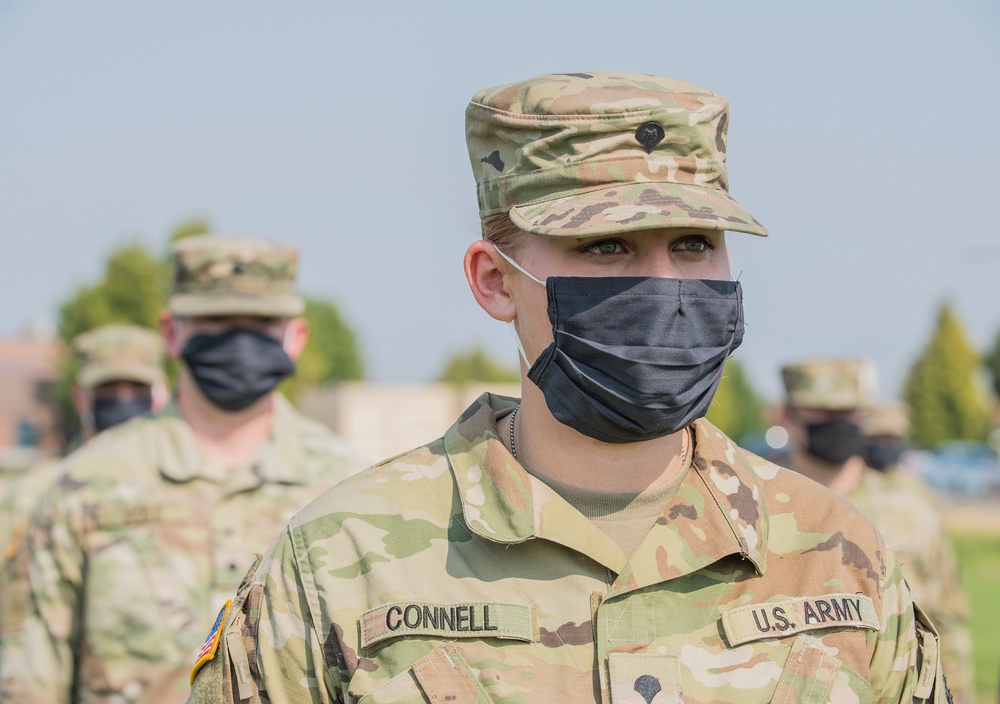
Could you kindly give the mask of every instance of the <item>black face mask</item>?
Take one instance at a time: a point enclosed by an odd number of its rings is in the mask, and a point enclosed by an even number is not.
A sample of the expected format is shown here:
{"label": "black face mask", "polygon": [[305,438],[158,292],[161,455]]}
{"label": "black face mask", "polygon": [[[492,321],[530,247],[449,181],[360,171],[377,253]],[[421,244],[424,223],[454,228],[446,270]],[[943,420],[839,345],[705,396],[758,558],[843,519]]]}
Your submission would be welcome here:
{"label": "black face mask", "polygon": [[223,410],[233,412],[247,408],[270,392],[284,379],[294,373],[295,365],[285,352],[280,341],[253,330],[242,328],[235,328],[216,335],[201,334],[190,339],[183,348],[182,357],[198,388],[213,404]]}
{"label": "black face mask", "polygon": [[862,447],[860,426],[856,423],[845,419],[834,419],[827,421],[806,425],[807,437],[806,449],[808,453],[819,459],[832,464],[841,464],[847,461],[852,456],[861,454]]}
{"label": "black face mask", "polygon": [[547,280],[548,314],[553,327],[554,342],[546,348],[530,367],[527,377],[543,391],[547,406],[556,419],[587,436],[609,443],[626,443],[653,439],[675,433],[706,413],[717,388],[727,356],[741,344],[744,328],[741,288],[739,282],[647,277],[552,277]]}
{"label": "black face mask", "polygon": [[869,467],[880,471],[884,471],[898,464],[901,460],[905,447],[905,443],[901,441],[892,440],[894,441],[870,441],[865,444],[864,455],[866,463]]}
{"label": "black face mask", "polygon": [[101,432],[109,428],[122,423],[134,417],[149,413],[152,408],[152,395],[141,395],[129,399],[107,398],[95,398],[92,405],[92,415],[95,431]]}

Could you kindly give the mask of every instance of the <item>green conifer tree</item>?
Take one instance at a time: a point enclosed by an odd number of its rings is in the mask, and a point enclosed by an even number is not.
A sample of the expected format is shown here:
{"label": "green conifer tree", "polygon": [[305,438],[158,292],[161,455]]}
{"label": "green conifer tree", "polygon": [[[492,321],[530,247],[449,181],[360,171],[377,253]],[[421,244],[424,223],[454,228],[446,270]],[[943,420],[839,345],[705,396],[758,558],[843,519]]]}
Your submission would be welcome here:
{"label": "green conifer tree", "polygon": [[989,417],[975,378],[980,365],[980,357],[970,343],[960,322],[949,303],[943,303],[939,309],[934,329],[923,350],[910,368],[904,387],[904,397],[910,407],[911,419],[911,439],[917,445],[933,449],[950,440],[984,440],[988,431]]}
{"label": "green conifer tree", "polygon": [[991,377],[993,391],[997,398],[1000,399],[1000,332],[999,330],[991,348],[984,357],[984,364]]}

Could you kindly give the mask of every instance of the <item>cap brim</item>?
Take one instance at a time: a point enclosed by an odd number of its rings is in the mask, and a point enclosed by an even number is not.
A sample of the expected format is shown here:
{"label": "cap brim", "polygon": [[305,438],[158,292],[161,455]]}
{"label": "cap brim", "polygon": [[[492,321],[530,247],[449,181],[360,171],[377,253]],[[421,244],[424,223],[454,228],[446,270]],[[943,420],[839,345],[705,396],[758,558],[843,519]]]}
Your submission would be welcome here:
{"label": "cap brim", "polygon": [[169,299],[169,309],[173,314],[183,316],[213,316],[240,315],[266,317],[294,317],[302,314],[304,307],[304,299],[295,295],[242,295],[234,294],[216,295],[176,294]]}
{"label": "cap brim", "polygon": [[77,381],[83,387],[94,387],[106,383],[116,381],[131,381],[143,384],[150,385],[165,378],[162,369],[142,364],[116,364],[112,365],[94,364],[85,367],[78,376]]}
{"label": "cap brim", "polygon": [[744,232],[767,237],[767,230],[724,190],[685,184],[650,182],[646,183],[631,183],[584,192],[540,203],[512,207],[510,214],[511,221],[522,230],[538,235],[582,237],[606,235],[638,230],[685,227]]}

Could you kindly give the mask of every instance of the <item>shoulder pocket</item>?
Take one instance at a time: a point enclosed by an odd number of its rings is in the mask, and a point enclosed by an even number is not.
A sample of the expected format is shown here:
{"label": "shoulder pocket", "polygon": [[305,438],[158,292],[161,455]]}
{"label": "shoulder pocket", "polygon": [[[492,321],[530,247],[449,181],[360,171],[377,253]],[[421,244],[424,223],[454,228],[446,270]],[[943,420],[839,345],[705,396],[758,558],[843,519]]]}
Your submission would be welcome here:
{"label": "shoulder pocket", "polygon": [[920,606],[914,602],[915,625],[918,644],[918,663],[917,667],[918,677],[914,693],[914,698],[942,704],[950,704],[952,698],[948,689],[941,666],[940,657],[939,637],[936,629],[929,618]]}

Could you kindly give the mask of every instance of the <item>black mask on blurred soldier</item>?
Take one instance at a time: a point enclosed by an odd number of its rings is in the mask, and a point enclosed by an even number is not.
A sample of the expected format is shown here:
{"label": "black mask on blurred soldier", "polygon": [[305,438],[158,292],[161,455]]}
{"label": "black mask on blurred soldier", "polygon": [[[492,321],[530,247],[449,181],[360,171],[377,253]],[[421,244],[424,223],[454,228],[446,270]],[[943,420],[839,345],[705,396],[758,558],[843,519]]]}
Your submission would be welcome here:
{"label": "black mask on blurred soldier", "polygon": [[200,334],[193,337],[186,343],[182,351],[182,357],[197,386],[211,403],[223,410],[233,412],[247,408],[270,392],[284,379],[294,373],[295,365],[285,352],[281,341],[251,329],[236,328],[217,334]]}
{"label": "black mask on blurred soldier", "polygon": [[127,399],[112,398],[95,398],[92,405],[92,417],[95,430],[100,432],[138,416],[148,413],[152,410],[152,394],[141,394]]}
{"label": "black mask on blurred soldier", "polygon": [[806,444],[806,449],[808,453],[819,459],[832,464],[841,464],[853,456],[861,454],[862,447],[860,426],[855,422],[839,418],[822,422],[806,424],[807,439]]}
{"label": "black mask on blurred soldier", "polygon": [[884,472],[899,463],[905,450],[905,443],[901,440],[894,438],[890,439],[868,440],[865,444],[864,455],[866,463],[869,467]]}

